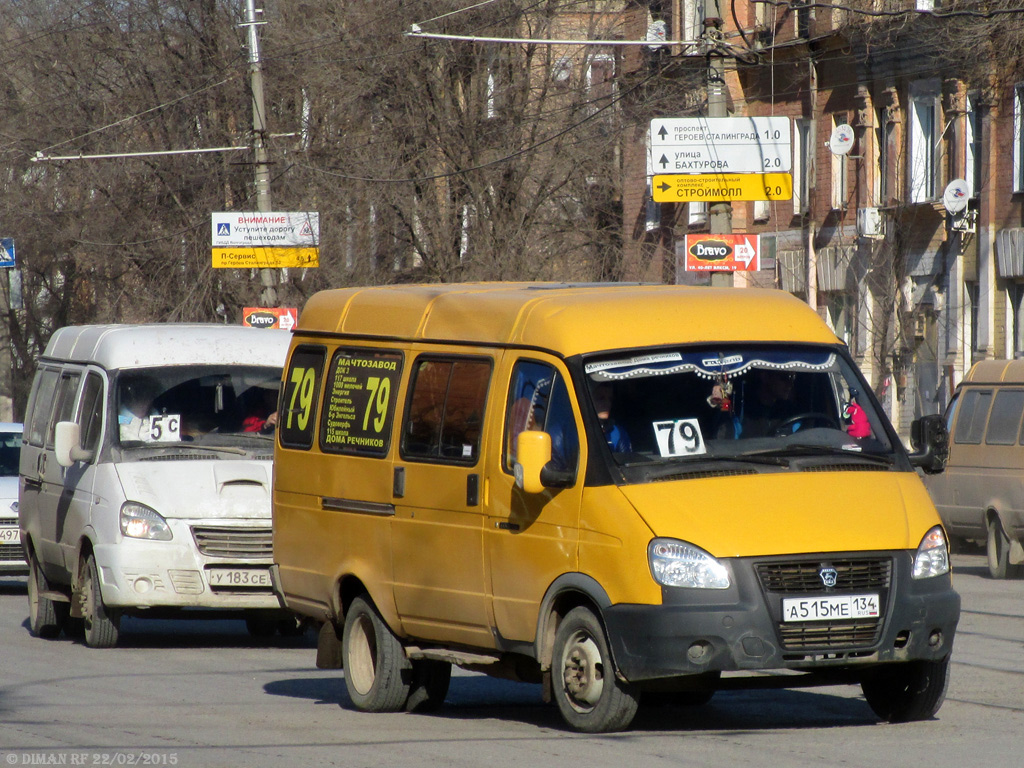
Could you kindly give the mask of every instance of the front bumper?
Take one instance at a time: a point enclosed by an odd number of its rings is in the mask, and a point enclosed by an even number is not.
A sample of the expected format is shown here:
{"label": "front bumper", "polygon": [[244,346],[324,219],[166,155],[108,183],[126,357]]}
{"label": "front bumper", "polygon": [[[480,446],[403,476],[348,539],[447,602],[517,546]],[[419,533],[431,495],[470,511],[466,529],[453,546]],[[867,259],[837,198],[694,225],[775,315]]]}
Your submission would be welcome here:
{"label": "front bumper", "polygon": [[[133,540],[123,536],[116,544],[95,545],[94,550],[104,605],[124,609],[177,608],[232,609],[280,609],[280,603],[273,590],[270,578],[272,535],[264,521],[248,521],[227,525],[222,521],[187,521],[174,520],[170,522],[175,537],[170,541]],[[219,569],[233,569],[236,578],[232,582],[214,585],[210,572]],[[256,583],[251,580],[257,575],[262,583]]]}
{"label": "front bumper", "polygon": [[[952,588],[950,574],[917,581],[911,578],[912,552],[898,551],[875,553],[854,553],[782,558],[740,558],[726,561],[734,580],[728,590],[664,588],[662,606],[615,604],[603,613],[618,673],[631,682],[719,671],[787,669],[808,670],[913,660],[940,660],[950,654],[960,611],[960,597]],[[880,618],[815,622],[782,622],[783,598],[869,593],[880,595]],[[835,568],[842,574],[835,588],[814,587],[809,578],[823,567]]]}

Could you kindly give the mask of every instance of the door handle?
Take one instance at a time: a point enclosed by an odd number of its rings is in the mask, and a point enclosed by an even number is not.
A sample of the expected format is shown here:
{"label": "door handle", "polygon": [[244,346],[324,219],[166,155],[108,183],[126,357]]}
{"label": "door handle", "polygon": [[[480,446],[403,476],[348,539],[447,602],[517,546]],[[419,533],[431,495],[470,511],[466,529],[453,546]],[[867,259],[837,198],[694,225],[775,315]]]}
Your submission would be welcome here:
{"label": "door handle", "polygon": [[42,482],[40,479],[36,479],[25,477],[24,480],[24,485],[26,489],[39,490],[42,488]]}
{"label": "door handle", "polygon": [[495,524],[497,528],[502,530],[517,531],[521,529],[519,524],[506,521],[500,521]]}

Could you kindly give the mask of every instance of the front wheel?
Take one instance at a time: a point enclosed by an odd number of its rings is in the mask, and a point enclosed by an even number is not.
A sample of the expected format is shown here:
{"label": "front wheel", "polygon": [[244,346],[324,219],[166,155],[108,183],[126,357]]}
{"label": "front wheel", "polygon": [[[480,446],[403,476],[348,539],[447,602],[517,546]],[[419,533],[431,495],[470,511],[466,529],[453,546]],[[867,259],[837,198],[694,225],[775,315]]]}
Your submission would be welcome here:
{"label": "front wheel", "polygon": [[870,672],[861,682],[862,690],[868,704],[881,719],[894,723],[924,720],[932,717],[940,708],[944,700],[948,684],[949,657],[940,661],[916,661],[896,663],[880,666]]}
{"label": "front wheel", "polygon": [[575,730],[592,733],[621,731],[627,728],[635,716],[639,701],[639,693],[636,687],[622,682],[616,676],[603,626],[593,612],[586,607],[577,607],[570,611],[561,622],[555,635],[552,665],[552,680],[553,696],[564,719]]}
{"label": "front wheel", "polygon": [[112,648],[118,643],[120,617],[119,613],[108,609],[102,601],[98,571],[94,556],[91,552],[82,564],[79,587],[81,594],[85,644],[91,648]]}
{"label": "front wheel", "polygon": [[34,555],[30,555],[29,560],[30,573],[28,578],[27,589],[29,608],[29,625],[31,633],[37,637],[47,639],[56,639],[60,634],[69,614],[69,606],[65,603],[59,603],[43,595],[49,590],[49,585]]}
{"label": "front wheel", "polygon": [[352,703],[359,709],[372,712],[397,712],[403,709],[409,696],[412,677],[412,665],[405,655],[403,647],[366,596],[354,598],[346,613],[342,641],[343,664],[346,687]]}
{"label": "front wheel", "polygon": [[986,549],[989,572],[993,579],[1011,579],[1020,578],[1024,573],[1024,564],[1010,564],[1009,559],[1011,541],[1004,529],[998,516],[992,515],[987,524],[987,534]]}

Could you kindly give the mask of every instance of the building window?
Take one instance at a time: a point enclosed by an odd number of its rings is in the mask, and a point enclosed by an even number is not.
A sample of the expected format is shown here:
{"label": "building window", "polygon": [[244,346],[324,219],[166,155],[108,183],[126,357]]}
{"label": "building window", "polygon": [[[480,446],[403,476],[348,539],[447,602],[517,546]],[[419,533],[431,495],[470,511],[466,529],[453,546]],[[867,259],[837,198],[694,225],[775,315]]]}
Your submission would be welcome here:
{"label": "building window", "polygon": [[896,125],[888,119],[888,109],[879,109],[877,136],[878,144],[878,203],[884,206],[893,198],[892,161],[892,143]]}
{"label": "building window", "polygon": [[909,149],[910,165],[909,171],[910,201],[917,203],[930,201],[936,199],[937,145],[939,140],[938,87],[935,81],[912,84],[910,99],[910,145]]}
{"label": "building window", "polygon": [[770,201],[755,201],[753,205],[753,218],[755,222],[767,222],[770,217]]}
{"label": "building window", "polygon": [[707,225],[708,209],[708,202],[691,202],[687,204],[687,222],[689,227],[698,227]]}
{"label": "building window", "polygon": [[793,174],[794,178],[793,201],[794,215],[800,215],[806,213],[810,205],[810,179],[812,171],[811,158],[811,120],[806,118],[797,118],[794,122],[796,138],[796,151],[794,157],[794,163]]}
{"label": "building window", "polygon": [[796,11],[797,38],[806,39],[810,38],[812,12],[808,0],[794,0],[793,5]]}
{"label": "building window", "polygon": [[1017,84],[1014,91],[1014,112],[1013,129],[1014,133],[1013,166],[1013,192],[1024,192],[1024,130],[1022,130],[1022,119],[1024,119],[1024,84]]}
{"label": "building window", "polygon": [[[847,159],[846,155],[832,153],[831,162],[831,177],[832,181],[831,196],[831,208],[841,210],[846,208],[847,196]],[[845,114],[832,116],[832,130],[846,123],[847,119]]]}
{"label": "building window", "polygon": [[970,353],[977,347],[978,341],[980,314],[979,310],[980,304],[980,282],[964,280],[964,297],[966,305],[966,313],[969,317],[967,332],[965,336],[965,356],[970,357]]}
{"label": "building window", "polygon": [[608,103],[607,99],[615,95],[615,61],[613,55],[601,53],[594,56],[589,63],[586,80],[588,96],[594,107],[604,106]]}
{"label": "building window", "polygon": [[968,94],[967,99],[965,142],[965,180],[968,184],[970,198],[979,196],[981,186],[982,144],[982,126],[977,94]]}
{"label": "building window", "polygon": [[1008,342],[1008,357],[1015,358],[1024,357],[1024,339],[1022,335],[1024,331],[1024,318],[1021,317],[1024,310],[1024,283],[1014,282],[1007,287],[1007,304],[1009,337]]}

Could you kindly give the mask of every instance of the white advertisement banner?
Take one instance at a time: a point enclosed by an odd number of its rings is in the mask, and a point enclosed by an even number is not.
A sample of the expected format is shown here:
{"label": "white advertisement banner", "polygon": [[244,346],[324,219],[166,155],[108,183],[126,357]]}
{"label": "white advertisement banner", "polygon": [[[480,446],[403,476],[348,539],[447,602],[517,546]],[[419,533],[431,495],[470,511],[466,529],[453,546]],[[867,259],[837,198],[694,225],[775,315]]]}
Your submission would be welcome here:
{"label": "white advertisement banner", "polygon": [[250,246],[261,247],[319,247],[319,212],[228,212],[224,213],[212,213],[212,244],[213,248]]}

